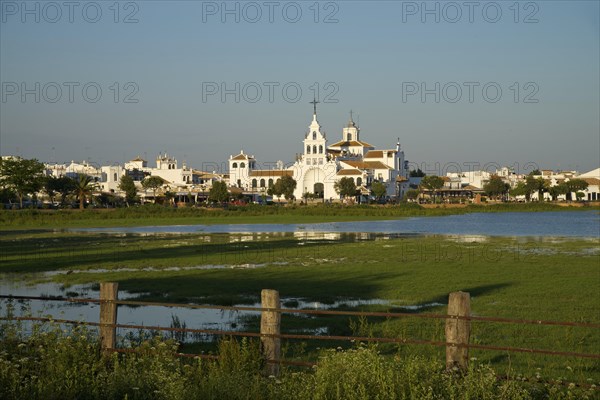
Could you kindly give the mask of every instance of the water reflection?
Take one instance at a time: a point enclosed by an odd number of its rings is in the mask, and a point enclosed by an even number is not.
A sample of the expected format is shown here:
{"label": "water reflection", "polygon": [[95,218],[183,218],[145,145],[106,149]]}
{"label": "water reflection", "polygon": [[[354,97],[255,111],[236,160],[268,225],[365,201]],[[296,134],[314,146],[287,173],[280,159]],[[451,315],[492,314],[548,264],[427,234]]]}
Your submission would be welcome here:
{"label": "water reflection", "polygon": [[480,213],[431,217],[416,217],[392,220],[294,224],[237,224],[217,225],[157,226],[110,228],[77,228],[69,231],[151,234],[164,233],[178,234],[187,233],[219,233],[270,234],[282,232],[310,233],[389,233],[504,236],[556,236],[579,237],[600,237],[600,214],[594,210],[588,211],[526,212]]}
{"label": "water reflection", "polygon": [[[98,285],[74,285],[67,288],[57,283],[43,283],[32,285],[8,279],[3,279],[0,283],[0,292],[4,295],[21,296],[48,297],[48,300],[15,301],[14,315],[21,316],[28,315],[70,320],[95,322],[99,320],[100,308],[99,304],[50,300],[50,298],[83,298],[99,299]],[[242,311],[211,309],[198,309],[156,306],[137,306],[119,305],[117,315],[117,323],[127,325],[141,325],[151,327],[185,327],[195,329],[203,329],[237,331],[248,329],[247,323],[261,314],[257,311]],[[431,303],[411,305],[395,305],[403,302],[380,299],[340,299],[327,303],[295,297],[282,297],[282,307],[288,309],[313,310],[350,309],[362,306],[382,305],[396,308],[400,310],[415,311],[444,305],[440,303]],[[119,291],[119,300],[134,299],[143,294]],[[126,337],[140,333],[133,329],[119,328],[119,335]],[[0,313],[3,317],[8,307],[8,300],[1,299],[0,304]],[[314,334],[327,334],[327,327],[320,327],[309,331]],[[212,339],[211,335],[193,335],[194,340],[203,340]],[[260,302],[249,305],[237,304],[241,306],[261,308]],[[294,314],[301,317],[314,318],[314,316],[302,314]]]}

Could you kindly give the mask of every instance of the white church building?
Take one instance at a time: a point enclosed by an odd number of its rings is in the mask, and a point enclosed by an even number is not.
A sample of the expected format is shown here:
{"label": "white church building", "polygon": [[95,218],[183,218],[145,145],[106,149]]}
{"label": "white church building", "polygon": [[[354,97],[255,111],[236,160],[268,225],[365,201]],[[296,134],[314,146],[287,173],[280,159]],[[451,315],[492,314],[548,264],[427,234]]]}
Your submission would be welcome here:
{"label": "white church building", "polygon": [[317,119],[316,104],[319,102],[313,101],[314,110],[311,122],[304,136],[302,153],[298,155],[295,163],[288,168],[283,168],[283,162],[278,162],[276,169],[257,169],[255,157],[242,152],[229,157],[229,185],[251,193],[266,193],[267,189],[283,176],[291,176],[297,183],[294,197],[301,200],[308,192],[318,198],[330,200],[341,198],[334,188],[335,182],[345,177],[352,178],[361,194],[368,195],[372,183],[376,181],[384,183],[387,187],[387,196],[391,198],[401,198],[408,189],[408,164],[399,143],[392,149],[376,150],[374,146],[360,139],[360,129],[352,119],[352,112],[347,124],[342,130],[342,139],[328,146],[326,135]]}

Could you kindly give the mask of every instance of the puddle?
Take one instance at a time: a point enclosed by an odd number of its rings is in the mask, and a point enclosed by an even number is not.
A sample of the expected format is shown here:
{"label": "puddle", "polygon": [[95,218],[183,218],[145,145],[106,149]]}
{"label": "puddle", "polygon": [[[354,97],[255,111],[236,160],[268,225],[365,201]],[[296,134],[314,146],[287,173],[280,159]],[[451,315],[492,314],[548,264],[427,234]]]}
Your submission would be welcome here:
{"label": "puddle", "polygon": [[[238,331],[246,329],[245,318],[260,315],[259,311],[237,311],[213,309],[191,309],[176,307],[150,306],[133,306],[119,305],[116,321],[121,324],[170,327],[177,323],[184,324],[188,328]],[[83,321],[99,321],[100,306],[95,303],[75,303],[47,300],[14,301],[14,311],[16,315],[51,316],[56,319],[65,319]],[[99,298],[99,290],[96,285],[75,285],[67,287],[54,283],[43,283],[31,285],[3,277],[0,286],[0,293],[4,295],[25,296],[60,297]],[[436,306],[442,306],[442,303],[430,303],[415,305],[394,306],[392,301],[381,299],[342,299],[329,303],[308,300],[301,298],[281,298],[282,308],[316,310],[325,310],[351,308],[368,305],[382,305],[414,311]],[[131,293],[121,290],[118,298],[124,300],[138,298],[144,293]],[[308,334],[323,335],[327,334],[327,327],[301,330]],[[5,314],[7,301],[3,299],[0,302],[0,314]],[[138,331],[120,328],[118,334],[121,336]],[[197,340],[206,339],[206,335],[186,335]],[[253,303],[250,307],[261,307],[260,303]],[[309,318],[316,318],[310,315],[297,314]],[[198,304],[203,303],[200,298]],[[236,306],[249,306],[240,304]]]}
{"label": "puddle", "polygon": [[[133,306],[119,305],[117,315],[117,323],[122,324],[170,327],[176,319],[186,324],[187,328],[204,329],[233,330],[240,330],[245,327],[238,323],[239,316],[253,312],[246,312],[212,309],[191,309],[176,307],[148,306]],[[75,303],[46,300],[30,300],[28,301],[15,301],[15,315],[22,315],[45,316],[50,315],[54,318],[84,321],[99,321],[100,305],[96,303]],[[1,295],[56,297],[99,298],[99,290],[89,285],[74,285],[67,288],[54,283],[43,283],[35,285],[26,285],[25,283],[8,280],[3,277],[0,287]],[[119,290],[119,299],[124,300],[137,298],[144,293],[130,293],[126,291]],[[7,300],[0,299],[0,315],[5,313]],[[122,335],[132,331],[120,328],[118,334]]]}

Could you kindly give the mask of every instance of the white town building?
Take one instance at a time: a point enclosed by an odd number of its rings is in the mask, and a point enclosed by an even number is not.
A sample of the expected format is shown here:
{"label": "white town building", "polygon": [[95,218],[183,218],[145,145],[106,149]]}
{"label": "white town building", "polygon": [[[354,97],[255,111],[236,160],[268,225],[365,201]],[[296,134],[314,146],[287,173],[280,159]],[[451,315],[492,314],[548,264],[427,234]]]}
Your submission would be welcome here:
{"label": "white town building", "polygon": [[353,120],[351,114],[349,122],[342,130],[342,139],[328,146],[326,133],[322,129],[317,119],[316,106],[317,102],[313,101],[314,109],[311,123],[304,135],[303,144],[303,152],[296,157],[296,161],[289,168],[283,168],[283,163],[279,161],[276,169],[257,169],[255,156],[246,154],[243,150],[238,154],[229,157],[229,184],[247,191],[257,193],[266,193],[267,189],[283,176],[291,176],[297,184],[294,194],[295,199],[300,199],[309,193],[318,198],[331,200],[340,198],[334,187],[335,182],[345,177],[353,178],[358,190],[367,195],[373,181],[379,181],[387,185],[387,196],[401,198],[408,187],[408,164],[398,142],[395,149],[377,150],[370,144],[360,140],[360,129]]}

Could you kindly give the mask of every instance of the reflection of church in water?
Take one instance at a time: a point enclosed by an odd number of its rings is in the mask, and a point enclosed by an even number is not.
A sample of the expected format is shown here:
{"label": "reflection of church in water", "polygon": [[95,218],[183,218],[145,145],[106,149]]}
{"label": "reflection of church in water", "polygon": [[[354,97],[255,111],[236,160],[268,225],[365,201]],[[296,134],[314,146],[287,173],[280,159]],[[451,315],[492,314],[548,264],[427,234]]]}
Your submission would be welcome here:
{"label": "reflection of church in water", "polygon": [[262,193],[283,176],[288,175],[293,177],[297,184],[294,194],[298,200],[306,193],[313,193],[317,198],[340,199],[334,188],[334,183],[344,177],[352,178],[362,194],[369,195],[371,183],[376,181],[383,182],[387,187],[387,196],[392,198],[401,197],[408,188],[408,164],[398,142],[394,149],[376,150],[372,145],[360,140],[360,129],[353,120],[350,112],[350,119],[342,131],[342,140],[328,146],[326,136],[317,120],[316,101],[312,101],[314,108],[312,120],[303,142],[303,153],[297,156],[296,162],[288,168],[283,168],[283,163],[279,162],[276,169],[262,170],[256,168],[256,159],[243,151],[229,159],[230,186],[235,186],[249,192]]}

